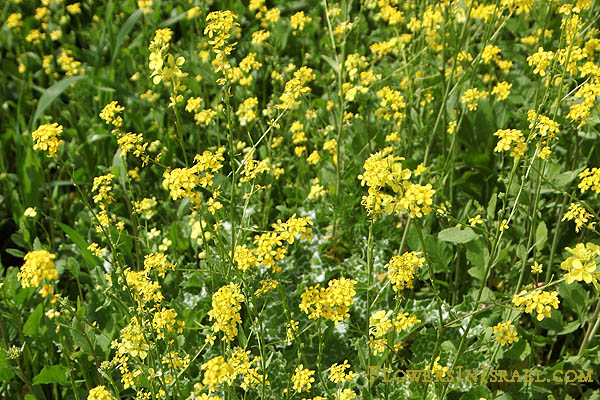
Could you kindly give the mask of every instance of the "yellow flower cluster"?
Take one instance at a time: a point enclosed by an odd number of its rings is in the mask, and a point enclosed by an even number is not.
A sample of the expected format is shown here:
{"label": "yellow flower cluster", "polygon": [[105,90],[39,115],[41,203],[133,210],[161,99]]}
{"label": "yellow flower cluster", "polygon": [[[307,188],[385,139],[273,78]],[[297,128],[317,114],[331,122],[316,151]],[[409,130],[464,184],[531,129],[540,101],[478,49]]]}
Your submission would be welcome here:
{"label": "yellow flower cluster", "polygon": [[220,288],[212,297],[212,308],[208,313],[210,321],[215,321],[212,326],[212,331],[217,332],[221,331],[224,335],[223,340],[230,342],[237,336],[238,332],[237,324],[242,322],[239,312],[241,308],[241,304],[245,299],[238,285],[233,282]]}
{"label": "yellow flower cluster", "polygon": [[422,253],[414,251],[412,252],[406,252],[401,255],[393,256],[389,263],[384,266],[388,271],[388,275],[394,290],[398,292],[402,291],[406,288],[413,288],[413,281],[416,269],[422,267],[425,259],[418,256]]}
{"label": "yellow flower cluster", "polygon": [[335,325],[344,319],[349,317],[349,308],[353,303],[353,297],[356,293],[354,287],[357,282],[353,280],[342,277],[342,278],[329,281],[327,288],[319,288],[319,284],[306,288],[301,297],[300,309],[307,314],[309,319],[317,319],[321,317],[334,321]]}
{"label": "yellow flower cluster", "polygon": [[63,49],[60,56],[57,59],[58,64],[65,73],[66,76],[74,76],[83,74],[83,69],[80,62],[74,59],[71,55],[71,50]]}
{"label": "yellow flower cluster", "polygon": [[315,380],[313,376],[315,373],[315,371],[304,368],[303,364],[300,364],[295,370],[293,375],[291,379],[293,384],[293,389],[299,393],[303,391],[307,392],[310,391],[312,384]]}
{"label": "yellow flower cluster", "polygon": [[170,191],[171,199],[176,200],[180,198],[189,198],[194,203],[200,203],[201,197],[201,193],[195,191],[198,185],[204,188],[212,185],[214,174],[221,169],[225,147],[223,146],[214,152],[206,151],[201,154],[196,155],[194,159],[195,163],[191,168],[178,168],[171,170],[166,170],[163,174],[163,178],[162,187]]}
{"label": "yellow flower cluster", "polygon": [[588,229],[593,229],[596,223],[595,221],[590,221],[593,217],[585,208],[580,205],[576,203],[571,203],[568,210],[563,217],[561,221],[568,220],[574,220],[576,225],[575,229],[578,233],[582,227],[586,227]]}
{"label": "yellow flower cluster", "polygon": [[111,347],[117,349],[117,356],[113,359],[113,363],[118,363],[117,359],[120,358],[120,361],[125,361],[130,357],[138,357],[142,360],[146,358],[150,347],[145,338],[142,325],[135,316],[126,327],[124,327],[120,332],[119,339],[111,341]]}
{"label": "yellow flower cluster", "polygon": [[240,126],[245,126],[256,118],[256,114],[255,110],[259,100],[255,97],[250,97],[242,102],[239,107],[236,113],[239,119]]}
{"label": "yellow flower cluster", "polygon": [[48,151],[48,157],[56,157],[58,149],[63,142],[63,141],[59,138],[63,131],[63,127],[57,123],[52,123],[50,124],[44,124],[38,127],[32,134],[33,139],[35,142],[33,148],[35,150],[39,150]]}
{"label": "yellow flower cluster", "polygon": [[293,78],[286,82],[283,93],[280,97],[281,104],[275,105],[279,109],[293,108],[300,104],[297,99],[301,96],[311,91],[310,87],[305,85],[312,81],[316,78],[316,76],[311,68],[304,66],[294,72]]}
{"label": "yellow flower cluster", "polygon": [[578,103],[572,105],[567,116],[570,119],[575,122],[579,122],[576,128],[581,128],[584,124],[595,104],[595,100],[600,94],[600,72],[598,67],[594,65],[595,73],[594,78],[586,82],[575,92],[574,96],[583,100]]}
{"label": "yellow flower cluster", "polygon": [[[164,297],[160,291],[160,286],[158,282],[151,279],[148,271],[144,270],[140,271],[134,271],[129,268],[124,269],[125,283],[132,295],[133,299],[137,304],[137,308],[140,310],[144,309],[148,304],[153,303],[157,305],[162,301]],[[119,277],[119,281],[121,281],[122,277]]]}
{"label": "yellow flower cluster", "polygon": [[168,53],[170,43],[173,33],[169,28],[156,30],[155,36],[149,46],[150,53],[149,58],[149,68],[152,70],[151,75],[154,85],[164,81],[167,86],[172,86],[172,92],[170,106],[174,106],[183,100],[183,96],[178,93],[185,90],[186,86],[181,84],[181,79],[186,77],[188,74],[181,71],[180,67],[185,63],[185,58],[180,56],[176,60],[173,55]]}
{"label": "yellow flower cluster", "polygon": [[298,31],[302,31],[307,23],[311,22],[312,18],[308,16],[305,16],[303,11],[299,11],[291,16],[290,19],[290,24],[293,30],[293,34],[295,35],[297,30]]}
{"label": "yellow flower cluster", "polygon": [[558,309],[559,301],[557,291],[550,292],[546,292],[539,290],[534,290],[530,292],[524,290],[517,295],[513,296],[512,301],[513,304],[526,312],[526,313],[533,314],[533,310],[537,312],[537,320],[540,321],[545,317],[550,317],[551,307]]}
{"label": "yellow flower cluster", "polygon": [[[209,394],[218,390],[218,386],[226,383],[230,385],[238,376],[242,376],[243,380],[240,386],[245,390],[255,387],[260,384],[265,383],[265,385],[270,385],[265,375],[258,372],[258,367],[251,367],[254,363],[260,361],[260,357],[256,357],[251,360],[249,359],[250,351],[245,351],[237,346],[233,351],[231,356],[228,361],[222,356],[218,356],[211,359],[201,365],[201,369],[204,373],[202,384],[207,387]],[[200,397],[202,399],[209,397]]]}
{"label": "yellow flower cluster", "polygon": [[164,278],[166,273],[167,269],[173,270],[175,269],[175,265],[167,261],[167,258],[165,254],[160,252],[155,253],[150,253],[144,257],[144,270],[147,274],[151,274],[152,271],[156,271],[159,277]]}
{"label": "yellow flower cluster", "polygon": [[426,371],[431,369],[432,373],[437,377],[444,377],[449,368],[441,365],[438,363],[440,360],[440,356],[437,356],[435,360],[434,361],[433,365],[430,369],[430,367],[428,364],[425,368]]}
{"label": "yellow flower cluster", "polygon": [[501,322],[493,327],[493,332],[495,336],[495,340],[500,343],[501,346],[509,345],[514,342],[518,342],[519,340],[517,333],[514,329],[514,327],[510,321],[505,322]]}
{"label": "yellow flower cluster", "polygon": [[92,191],[94,193],[98,192],[93,197],[94,203],[99,204],[100,208],[104,211],[114,200],[114,196],[112,192],[112,182],[115,177],[112,173],[107,174],[99,176],[94,178],[93,182]]}
{"label": "yellow flower cluster", "polygon": [[144,198],[140,201],[134,201],[134,208],[136,213],[140,214],[144,219],[148,219],[152,218],[155,214],[155,208],[157,204],[156,198],[154,196],[151,198]]}
{"label": "yellow flower cluster", "polygon": [[596,288],[600,288],[598,281],[600,278],[600,270],[596,271],[597,267],[596,260],[600,255],[600,246],[593,243],[579,243],[573,248],[566,247],[566,250],[573,255],[569,257],[561,263],[561,269],[567,271],[565,276],[567,284],[571,284],[575,281],[583,281],[587,283],[593,283]]}
{"label": "yellow flower cluster", "polygon": [[261,27],[266,29],[275,24],[279,20],[280,14],[280,10],[277,8],[268,9],[265,5],[265,0],[250,0],[249,6],[249,10],[253,11],[257,11],[255,17],[261,21]]}
{"label": "yellow flower cluster", "polygon": [[[212,46],[212,49],[215,54],[215,58],[212,63],[215,72],[222,72],[224,76],[229,78],[232,66],[226,60],[226,56],[232,52],[236,44],[235,42],[231,44],[226,43],[231,36],[231,30],[240,26],[235,20],[238,15],[228,10],[225,11],[214,11],[209,13],[206,18],[207,24],[203,33],[209,37],[208,43]],[[220,78],[216,81],[223,86],[226,82],[227,78]]]}
{"label": "yellow flower cluster", "polygon": [[87,400],[114,400],[115,398],[105,389],[104,385],[100,385],[90,389],[90,390],[88,394]]}
{"label": "yellow flower cluster", "polygon": [[492,135],[499,137],[499,140],[494,149],[494,152],[506,151],[511,150],[510,155],[518,160],[522,156],[523,156],[527,149],[527,145],[524,137],[522,131],[515,129],[499,129]]}
{"label": "yellow flower cluster", "polygon": [[[39,287],[44,281],[53,281],[58,279],[58,272],[55,267],[54,259],[56,258],[56,255],[45,250],[36,250],[27,253],[24,257],[24,263],[21,267],[19,272],[17,275],[22,287]],[[40,291],[43,297],[47,297],[53,295],[53,287],[48,284],[44,284]]]}
{"label": "yellow flower cluster", "polygon": [[237,245],[233,257],[234,261],[239,269],[245,272],[251,267],[257,266],[261,263],[270,268],[274,268],[275,263],[285,257],[287,253],[287,248],[282,244],[286,241],[289,245],[293,243],[297,235],[301,235],[301,239],[311,240],[310,234],[312,230],[309,226],[313,224],[308,217],[298,218],[294,214],[285,223],[278,219],[277,223],[272,224],[273,231],[263,233],[254,237],[255,249],[249,249],[244,245]]}
{"label": "yellow flower cluster", "polygon": [[152,0],[138,0],[137,3],[138,6],[144,14],[151,14],[152,12]]}
{"label": "yellow flower cluster", "polygon": [[344,360],[344,362],[340,364],[334,363],[329,369],[329,380],[334,383],[342,383],[349,382],[356,377],[356,373],[349,371],[346,372],[346,370],[349,370],[351,366],[348,364],[348,360]]}
{"label": "yellow flower cluster", "polygon": [[400,123],[404,119],[405,115],[403,110],[406,106],[406,102],[404,100],[404,96],[398,91],[385,86],[376,93],[379,98],[381,99],[379,108],[375,112],[376,116],[389,120],[394,119],[396,123]]}
{"label": "yellow flower cluster", "polygon": [[209,393],[216,391],[218,386],[226,382],[231,383],[233,380],[233,369],[229,363],[225,360],[223,356],[218,356],[209,360],[201,365],[201,368],[204,372],[204,374],[202,383],[209,388]]}
{"label": "yellow flower cluster", "polygon": [[398,1],[394,0],[380,0],[376,2],[379,9],[379,13],[375,14],[375,19],[381,19],[385,21],[390,25],[395,25],[400,23],[403,21],[404,13],[397,9]]}
{"label": "yellow flower cluster", "polygon": [[105,106],[102,110],[99,115],[107,124],[111,124],[118,128],[122,125],[122,118],[119,114],[126,109],[119,105],[117,101],[112,101]]}
{"label": "yellow flower cluster", "polygon": [[466,105],[467,108],[471,111],[475,111],[478,107],[479,101],[486,97],[489,93],[486,91],[480,91],[476,88],[470,88],[465,91],[461,98],[461,102]]}
{"label": "yellow flower cluster", "polygon": [[18,13],[13,13],[8,16],[8,17],[6,21],[7,25],[8,28],[11,29],[16,32],[19,32],[21,27],[23,26],[22,14]]}
{"label": "yellow flower cluster", "polygon": [[[411,170],[402,168],[402,162],[404,158],[391,155],[392,148],[388,147],[381,151],[373,154],[363,163],[364,173],[357,176],[363,186],[368,185],[368,195],[362,197],[362,203],[369,215],[387,214],[408,212],[411,218],[419,218],[431,212],[432,197],[435,193],[430,184],[423,185],[412,183],[408,181],[412,174]],[[390,189],[394,194],[385,193],[385,189]]]}
{"label": "yellow flower cluster", "polygon": [[[388,334],[395,328],[397,333],[407,330],[421,321],[414,315],[410,315],[407,313],[399,313],[393,320],[391,319],[392,311],[379,310],[371,315],[369,321],[369,338],[366,342],[372,350],[374,355],[384,352],[388,347]],[[395,351],[401,348],[403,346],[399,343],[393,346]]]}
{"label": "yellow flower cluster", "polygon": [[578,175],[580,182],[578,186],[582,194],[589,189],[590,189],[597,193],[600,193],[600,168],[595,167],[591,169],[587,168]]}
{"label": "yellow flower cluster", "polygon": [[152,327],[157,333],[157,339],[164,339],[166,334],[173,332],[176,321],[177,314],[174,310],[164,307],[160,310],[153,314]]}
{"label": "yellow flower cluster", "polygon": [[527,58],[528,64],[531,66],[535,66],[534,70],[534,74],[538,74],[542,77],[546,75],[546,70],[550,64],[554,56],[554,52],[550,51],[544,51],[543,47],[539,47],[538,51],[532,55]]}
{"label": "yellow flower cluster", "polygon": [[528,121],[530,122],[529,127],[536,136],[539,135],[545,138],[545,137],[554,138],[559,131],[559,126],[560,124],[554,121],[545,115],[536,113],[535,110],[529,110],[527,114]]}
{"label": "yellow flower cluster", "polygon": [[496,98],[500,101],[505,100],[510,94],[510,90],[512,86],[512,84],[505,81],[502,81],[495,85],[491,92],[491,94],[496,96]]}

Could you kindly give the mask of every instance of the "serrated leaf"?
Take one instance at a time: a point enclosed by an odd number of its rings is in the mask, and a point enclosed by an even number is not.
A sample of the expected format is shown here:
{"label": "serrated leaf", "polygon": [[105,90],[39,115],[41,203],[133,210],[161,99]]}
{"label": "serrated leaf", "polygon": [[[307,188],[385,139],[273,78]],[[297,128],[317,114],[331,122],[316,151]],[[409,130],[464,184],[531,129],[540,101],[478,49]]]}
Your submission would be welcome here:
{"label": "serrated leaf", "polygon": [[42,370],[33,380],[33,384],[53,384],[51,383],[66,384],[67,382],[67,368],[61,365],[54,365],[52,366],[45,366]]}
{"label": "serrated leaf", "polygon": [[471,228],[467,227],[461,229],[461,227],[456,226],[454,227],[445,229],[438,233],[438,239],[444,241],[458,244],[465,243],[469,242],[477,238],[478,236]]}

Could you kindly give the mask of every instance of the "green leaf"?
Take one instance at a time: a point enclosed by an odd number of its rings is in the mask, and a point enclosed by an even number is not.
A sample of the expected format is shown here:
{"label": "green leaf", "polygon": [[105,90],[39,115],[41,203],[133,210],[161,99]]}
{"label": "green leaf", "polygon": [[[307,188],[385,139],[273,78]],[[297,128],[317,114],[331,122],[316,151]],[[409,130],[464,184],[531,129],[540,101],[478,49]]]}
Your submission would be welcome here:
{"label": "green leaf", "polygon": [[535,234],[536,241],[535,244],[538,250],[541,250],[545,244],[547,240],[548,236],[548,230],[544,221],[541,221],[538,225]]}
{"label": "green leaf", "polygon": [[40,303],[35,309],[33,313],[29,316],[23,327],[23,331],[26,335],[35,336],[38,334],[39,328],[41,323],[42,313],[42,304]]}
{"label": "green leaf", "polygon": [[162,22],[159,26],[162,28],[168,27],[174,24],[187,16],[187,11],[184,12],[170,18],[169,19]]}
{"label": "green leaf", "polygon": [[80,80],[88,78],[85,76],[74,76],[65,78],[46,89],[40,98],[31,123],[31,125],[33,128],[40,117],[49,105],[73,83]]}
{"label": "green leaf", "polygon": [[561,331],[556,334],[559,335],[563,335],[571,333],[575,331],[581,326],[581,322],[579,321],[571,321],[573,322],[569,322]]}
{"label": "green leaf", "polygon": [[471,228],[467,227],[463,229],[457,226],[456,227],[448,228],[441,231],[438,235],[438,239],[446,242],[457,243],[466,243],[471,241],[477,238],[478,236]]}
{"label": "green leaf", "polygon": [[25,255],[26,254],[22,251],[17,249],[11,248],[7,248],[9,249],[5,249],[6,253],[18,258],[23,258]]}
{"label": "green leaf", "polygon": [[488,220],[492,220],[495,218],[495,214],[497,202],[497,193],[493,193],[487,207],[487,216]]}
{"label": "green leaf", "polygon": [[81,253],[84,259],[89,265],[91,267],[102,265],[101,264],[97,257],[92,254],[90,250],[87,249],[88,245],[85,239],[76,231],[72,228],[62,223],[58,222],[57,223],[59,226],[77,247]]}
{"label": "green leaf", "polygon": [[492,393],[487,387],[483,386],[472,387],[467,393],[464,393],[458,400],[472,400],[491,399],[493,398]]}
{"label": "green leaf", "polygon": [[507,358],[515,360],[518,359],[522,361],[531,353],[531,348],[528,342],[524,340],[520,340],[520,341],[512,344],[511,346],[504,354]]}
{"label": "green leaf", "polygon": [[10,366],[6,358],[6,354],[5,351],[0,350],[0,382],[8,382],[15,376],[15,372],[13,370]]}
{"label": "green leaf", "polygon": [[45,366],[42,370],[33,380],[33,384],[50,384],[54,383],[65,384],[67,383],[67,368],[61,365],[55,365],[53,366]]}
{"label": "green leaf", "polygon": [[112,65],[115,60],[119,50],[123,43],[126,37],[131,31],[139,19],[143,14],[141,9],[138,9],[129,16],[123,25],[120,29],[117,35],[114,46],[111,61]]}

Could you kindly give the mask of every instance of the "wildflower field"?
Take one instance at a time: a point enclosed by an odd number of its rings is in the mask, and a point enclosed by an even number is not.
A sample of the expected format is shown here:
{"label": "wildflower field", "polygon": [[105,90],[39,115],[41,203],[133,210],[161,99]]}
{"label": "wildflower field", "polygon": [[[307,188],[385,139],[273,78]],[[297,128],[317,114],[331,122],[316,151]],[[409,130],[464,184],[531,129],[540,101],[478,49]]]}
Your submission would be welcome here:
{"label": "wildflower field", "polygon": [[596,0],[241,0],[1,0],[0,15],[0,399],[344,400],[363,399],[600,399],[600,202],[600,106],[600,1]]}

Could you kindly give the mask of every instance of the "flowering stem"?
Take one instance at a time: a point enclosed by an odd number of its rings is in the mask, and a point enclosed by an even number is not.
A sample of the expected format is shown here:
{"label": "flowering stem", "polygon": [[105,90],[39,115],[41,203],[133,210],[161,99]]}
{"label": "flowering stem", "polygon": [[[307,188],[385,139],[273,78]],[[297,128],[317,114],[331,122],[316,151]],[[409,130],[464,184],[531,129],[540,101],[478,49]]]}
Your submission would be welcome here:
{"label": "flowering stem", "polygon": [[586,332],[578,352],[577,355],[578,359],[580,358],[587,345],[589,338],[594,336],[591,333],[596,331],[598,328],[599,320],[597,318],[600,311],[600,299],[598,299],[593,316],[592,317],[589,322],[588,328]]}
{"label": "flowering stem", "polygon": [[[366,325],[366,337],[369,338],[369,330],[371,310],[370,291],[372,284],[373,251],[373,231],[374,217],[370,219],[369,228],[368,239],[367,262],[367,287],[366,292],[367,302]],[[368,346],[367,351],[367,369],[371,363],[371,348],[372,347]],[[368,383],[368,389],[369,395],[371,392],[371,381],[369,378]]]}
{"label": "flowering stem", "polygon": [[[439,295],[439,292],[435,278],[433,266],[428,256],[421,228],[419,224],[415,224],[415,229],[416,229],[423,253],[425,257],[429,272],[430,278],[436,299],[438,311],[438,324],[436,341],[429,368],[433,370],[434,362],[438,354],[441,343],[441,336],[444,325],[443,326],[443,321],[441,299]],[[425,399],[427,395],[427,391],[428,383],[426,383],[424,388],[423,399]]]}

